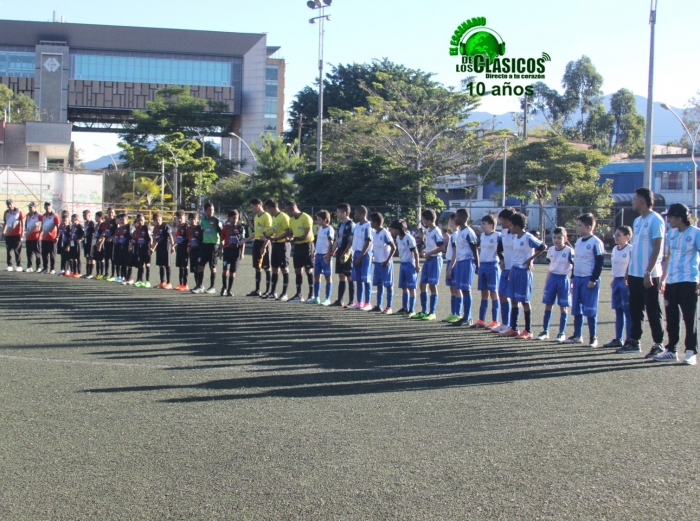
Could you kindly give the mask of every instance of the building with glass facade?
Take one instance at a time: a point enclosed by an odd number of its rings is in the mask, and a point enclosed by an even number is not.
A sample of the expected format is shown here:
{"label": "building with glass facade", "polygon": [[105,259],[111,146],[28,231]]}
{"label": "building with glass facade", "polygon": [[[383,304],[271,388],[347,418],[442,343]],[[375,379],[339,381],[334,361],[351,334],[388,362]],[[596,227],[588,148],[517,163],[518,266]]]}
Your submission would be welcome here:
{"label": "building with glass facade", "polygon": [[[69,123],[74,131],[119,131],[122,123],[131,120],[133,109],[145,109],[160,88],[170,85],[188,86],[194,96],[227,103],[231,117],[231,130],[251,144],[264,132],[279,134],[283,131],[284,81],[285,62],[276,55],[280,47],[268,47],[266,34],[234,33],[42,22],[0,20],[0,83],[33,98],[37,106],[39,120],[54,123]],[[223,140],[223,151],[231,158],[247,158],[250,167],[252,160],[246,147],[230,137]]]}

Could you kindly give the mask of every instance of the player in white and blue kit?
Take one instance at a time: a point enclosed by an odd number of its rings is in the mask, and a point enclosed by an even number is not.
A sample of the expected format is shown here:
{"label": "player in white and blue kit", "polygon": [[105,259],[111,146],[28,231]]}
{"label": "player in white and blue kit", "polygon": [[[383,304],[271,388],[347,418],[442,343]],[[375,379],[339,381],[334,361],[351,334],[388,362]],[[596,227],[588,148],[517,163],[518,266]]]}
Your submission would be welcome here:
{"label": "player in white and blue kit", "polygon": [[403,220],[397,220],[392,222],[390,230],[398,249],[400,261],[399,280],[398,286],[402,289],[402,308],[396,315],[404,315],[410,318],[415,314],[416,289],[417,283],[417,274],[421,271],[418,252],[415,239],[412,235],[407,233],[407,223]]}
{"label": "player in white and blue kit", "polygon": [[[501,313],[501,324],[489,329],[495,333],[504,333],[510,330],[510,320],[512,304],[512,296],[510,290],[510,270],[512,266],[512,259],[514,240],[514,236],[510,231],[511,224],[509,219],[516,211],[509,207],[502,210],[498,216],[502,229],[501,235],[498,247],[499,264],[501,271],[498,290]],[[517,322],[515,325],[517,331]]]}
{"label": "player in white and blue kit", "polygon": [[560,307],[560,319],[559,332],[555,341],[562,342],[566,339],[565,332],[568,320],[568,308],[571,304],[571,284],[570,277],[574,255],[573,249],[567,245],[567,233],[565,228],[558,227],[553,230],[552,237],[554,245],[548,249],[549,267],[542,300],[545,307],[543,322],[543,331],[537,336],[537,340],[547,340],[549,336],[549,328],[551,321],[553,307],[556,302]]}
{"label": "player in white and blue kit", "polygon": [[[391,235],[383,226],[384,222],[384,218],[381,213],[375,212],[370,215],[370,222],[372,229],[373,259],[374,260],[373,277],[373,286],[376,287],[377,305],[370,311],[392,314],[393,292],[394,277],[393,256],[396,250],[394,241]],[[385,288],[387,291],[387,304],[385,308],[382,308]]]}
{"label": "player in white and blue kit", "polygon": [[[424,256],[425,260],[421,269],[420,290],[420,294],[421,312],[416,314],[413,318],[418,318],[424,320],[435,320],[438,297],[438,292],[437,285],[440,279],[443,265],[444,240],[443,235],[440,229],[435,226],[437,216],[434,210],[429,209],[422,212],[422,223],[426,230],[424,239],[425,245]],[[428,285],[430,290],[429,308],[428,306]]]}
{"label": "player in white and blue kit", "polygon": [[[495,231],[496,222],[493,216],[489,214],[482,217],[481,224],[480,246],[479,257],[480,263],[478,275],[478,289],[481,293],[481,302],[479,312],[479,319],[470,327],[475,328],[492,328],[499,325],[500,304],[498,290],[500,271],[498,252],[498,245],[500,241],[501,233]],[[486,315],[488,308],[489,296],[492,302],[492,321],[486,325]]]}
{"label": "player in white and blue kit", "polygon": [[654,356],[653,360],[661,362],[677,361],[677,345],[680,339],[680,319],[679,308],[682,313],[685,329],[685,355],[684,364],[695,365],[697,361],[697,348],[698,342],[697,319],[699,280],[698,255],[700,251],[700,229],[690,225],[690,211],[685,204],[676,203],[669,206],[667,213],[667,218],[670,228],[667,242],[665,267],[660,284],[660,290],[663,294],[666,306],[666,315],[668,342],[664,352]]}
{"label": "player in white and blue kit", "polygon": [[457,233],[459,229],[456,223],[456,217],[454,213],[450,213],[448,220],[448,226],[443,235],[446,247],[445,260],[447,269],[446,270],[445,283],[450,288],[451,296],[451,310],[450,315],[443,320],[443,322],[452,323],[459,321],[462,317],[462,303],[461,292],[457,290],[452,280],[450,268],[455,254]]}
{"label": "player in white and blue kit", "polygon": [[[332,226],[330,226],[330,213],[326,210],[321,210],[315,214],[318,230],[316,236],[316,243],[314,263],[314,273],[313,298],[307,301],[308,304],[320,304],[327,307],[331,304],[330,297],[332,293],[333,244],[335,237],[335,232]],[[325,299],[320,301],[321,276],[325,277],[326,282],[325,291]]]}
{"label": "player in white and blue kit", "polygon": [[577,219],[577,232],[579,236],[575,246],[575,254],[572,303],[572,313],[574,317],[574,335],[566,340],[565,344],[582,343],[583,317],[587,318],[589,333],[589,347],[598,347],[597,332],[597,315],[600,286],[600,275],[602,270],[604,258],[604,246],[601,240],[593,235],[596,224],[596,218],[590,213],[580,215]]}
{"label": "player in white and blue kit", "polygon": [[[525,231],[527,224],[527,216],[517,212],[510,216],[510,231],[513,236],[513,249],[512,266],[510,271],[509,282],[513,303],[510,320],[510,329],[500,335],[508,337],[516,337],[522,339],[532,339],[531,314],[531,307],[530,303],[532,295],[533,281],[532,264],[535,258],[546,251],[546,245],[531,234]],[[522,302],[525,321],[525,326],[522,332],[518,331],[519,306]]]}
{"label": "player in white and blue kit", "polygon": [[622,340],[623,330],[626,330],[626,342],[630,342],[631,334],[631,319],[629,293],[626,277],[631,255],[634,247],[629,243],[632,237],[632,229],[628,226],[621,226],[616,229],[614,236],[616,244],[611,253],[612,274],[611,288],[612,292],[611,299],[611,306],[615,311],[616,315],[615,328],[616,335],[614,340],[603,345],[607,348],[619,348],[623,346]]}
{"label": "player in white and blue kit", "polygon": [[473,229],[468,224],[469,215],[466,209],[460,208],[455,213],[455,221],[460,230],[455,233],[456,237],[453,247],[454,253],[448,273],[462,301],[463,309],[463,317],[453,323],[457,325],[471,325],[471,315],[472,299],[471,290],[475,274],[479,266],[479,257],[477,247],[477,238]]}
{"label": "player in white and blue kit", "polygon": [[371,225],[367,218],[368,214],[368,209],[364,206],[359,206],[355,212],[355,216],[356,224],[353,232],[352,241],[353,258],[352,275],[352,282],[357,283],[357,303],[351,308],[368,311],[372,309],[370,302],[371,296],[372,254],[372,248]]}

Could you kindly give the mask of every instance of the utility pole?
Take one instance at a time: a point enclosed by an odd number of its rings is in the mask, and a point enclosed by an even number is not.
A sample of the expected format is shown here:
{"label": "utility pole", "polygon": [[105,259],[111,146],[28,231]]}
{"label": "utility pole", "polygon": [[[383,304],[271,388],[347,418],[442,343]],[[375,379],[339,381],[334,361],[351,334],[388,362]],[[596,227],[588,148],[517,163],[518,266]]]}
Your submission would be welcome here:
{"label": "utility pole", "polygon": [[647,106],[646,123],[645,150],[644,175],[643,186],[652,190],[653,188],[653,176],[652,159],[653,137],[653,87],[654,65],[654,44],[656,17],[657,0],[651,0],[650,15],[649,21],[650,25],[650,42],[649,65]]}
{"label": "utility pole", "polygon": [[525,143],[526,145],[527,143],[527,131],[528,109],[528,100],[527,93],[524,98],[524,121],[523,136]]}
{"label": "utility pole", "polygon": [[300,156],[301,150],[302,127],[303,123],[303,115],[301,112],[299,115],[298,140],[297,149],[297,156],[301,157]]}
{"label": "utility pole", "polygon": [[506,204],[506,180],[507,158],[507,137],[504,138],[503,161],[503,166],[502,171],[503,169],[502,184],[502,207],[505,208]]}

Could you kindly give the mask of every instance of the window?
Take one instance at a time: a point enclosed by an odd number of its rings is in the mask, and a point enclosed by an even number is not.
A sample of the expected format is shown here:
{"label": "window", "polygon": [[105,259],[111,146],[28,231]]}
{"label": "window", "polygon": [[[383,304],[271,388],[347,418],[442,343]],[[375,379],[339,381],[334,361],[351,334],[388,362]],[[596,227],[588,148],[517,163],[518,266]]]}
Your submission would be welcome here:
{"label": "window", "polygon": [[[688,185],[687,190],[691,191],[691,194],[694,188],[693,183],[693,175],[691,171],[689,171],[687,177],[688,181]],[[698,171],[698,184],[700,187],[700,168]],[[692,168],[692,163],[691,166]]]}
{"label": "window", "polygon": [[276,65],[267,65],[266,70],[266,79],[268,80],[272,80],[277,81],[278,79],[278,66]]}
{"label": "window", "polygon": [[661,172],[661,190],[683,190],[683,186],[684,176],[685,172]]}
{"label": "window", "polygon": [[277,96],[277,81],[267,81],[266,84],[266,88],[265,93],[266,97],[272,97],[276,98]]}
{"label": "window", "polygon": [[0,76],[11,77],[33,78],[35,75],[35,53],[31,52],[8,52],[0,51]]}
{"label": "window", "polygon": [[270,117],[266,116],[265,119],[265,124],[264,131],[267,132],[272,133],[276,133],[277,129],[277,121],[276,117]]}
{"label": "window", "polygon": [[276,117],[277,111],[277,99],[275,98],[266,98],[265,103],[265,112],[266,116],[275,117]]}

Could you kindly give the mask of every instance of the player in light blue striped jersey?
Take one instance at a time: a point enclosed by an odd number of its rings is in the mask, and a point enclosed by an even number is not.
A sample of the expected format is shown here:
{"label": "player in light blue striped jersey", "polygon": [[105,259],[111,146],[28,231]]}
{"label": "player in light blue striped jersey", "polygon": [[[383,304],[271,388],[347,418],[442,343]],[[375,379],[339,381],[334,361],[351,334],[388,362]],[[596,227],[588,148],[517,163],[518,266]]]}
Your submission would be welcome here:
{"label": "player in light blue striped jersey", "polygon": [[566,339],[565,332],[568,320],[568,308],[571,304],[571,284],[570,277],[574,256],[574,251],[567,243],[567,232],[565,228],[558,227],[553,230],[552,237],[554,245],[548,249],[549,267],[545,284],[542,303],[546,305],[543,320],[543,331],[537,336],[537,340],[547,340],[549,336],[549,327],[551,322],[552,310],[556,302],[560,307],[560,319],[559,332],[556,338],[556,342],[562,342]]}
{"label": "player in light blue striped jersey", "polygon": [[[442,231],[436,226],[437,216],[434,210],[429,209],[422,212],[422,224],[426,228],[425,239],[424,262],[421,270],[420,289],[420,294],[421,312],[412,317],[424,320],[435,320],[438,300],[438,292],[437,285],[440,279],[443,265],[443,259],[442,255],[445,250],[445,245]],[[429,286],[430,293],[429,308],[428,305],[428,295],[427,290]]]}

